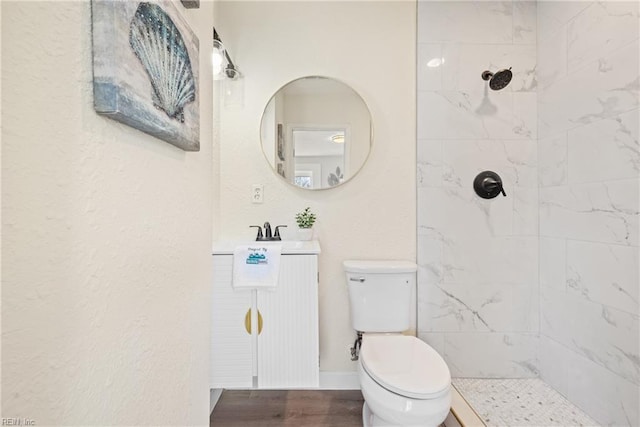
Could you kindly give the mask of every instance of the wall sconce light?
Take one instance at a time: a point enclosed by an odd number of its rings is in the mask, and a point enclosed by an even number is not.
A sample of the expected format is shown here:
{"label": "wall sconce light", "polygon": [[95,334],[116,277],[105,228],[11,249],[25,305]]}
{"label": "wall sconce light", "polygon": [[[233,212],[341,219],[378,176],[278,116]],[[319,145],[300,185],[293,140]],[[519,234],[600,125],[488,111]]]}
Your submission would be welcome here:
{"label": "wall sconce light", "polygon": [[225,106],[232,106],[243,107],[244,103],[244,81],[243,77],[231,59],[220,37],[214,27],[213,32],[213,44],[214,46],[212,58],[213,72],[213,80],[223,80],[222,94]]}
{"label": "wall sconce light", "polygon": [[240,74],[230,57],[224,45],[217,32],[214,27],[213,32],[213,52],[212,59],[214,80],[222,80],[226,78],[233,79],[240,77]]}

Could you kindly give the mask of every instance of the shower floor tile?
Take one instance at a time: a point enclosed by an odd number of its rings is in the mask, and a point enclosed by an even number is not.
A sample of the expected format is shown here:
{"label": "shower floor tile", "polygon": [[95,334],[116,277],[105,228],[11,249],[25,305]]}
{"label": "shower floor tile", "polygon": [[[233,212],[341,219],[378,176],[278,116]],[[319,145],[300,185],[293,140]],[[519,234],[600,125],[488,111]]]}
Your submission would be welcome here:
{"label": "shower floor tile", "polygon": [[539,379],[487,379],[455,378],[451,380],[456,388],[479,415],[488,427],[523,426],[599,426],[596,422],[548,385]]}

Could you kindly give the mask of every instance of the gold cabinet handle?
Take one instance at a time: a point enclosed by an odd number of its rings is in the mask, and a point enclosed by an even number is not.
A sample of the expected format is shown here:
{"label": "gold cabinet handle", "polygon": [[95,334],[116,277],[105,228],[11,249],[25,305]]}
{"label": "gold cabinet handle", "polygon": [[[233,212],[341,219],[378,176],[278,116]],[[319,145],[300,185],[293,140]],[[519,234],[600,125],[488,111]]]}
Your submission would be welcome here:
{"label": "gold cabinet handle", "polygon": [[[247,333],[251,335],[252,331],[251,322],[251,309],[249,309],[246,314],[245,317],[245,328],[247,332]],[[263,326],[263,319],[261,314],[259,310],[258,311],[258,335],[262,332]]]}

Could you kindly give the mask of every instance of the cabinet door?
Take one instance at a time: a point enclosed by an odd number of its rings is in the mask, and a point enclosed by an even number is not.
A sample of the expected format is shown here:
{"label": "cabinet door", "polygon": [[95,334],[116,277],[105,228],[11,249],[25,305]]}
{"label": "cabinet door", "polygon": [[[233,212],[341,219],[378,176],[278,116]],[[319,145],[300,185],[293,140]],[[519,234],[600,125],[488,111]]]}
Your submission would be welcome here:
{"label": "cabinet door", "polygon": [[263,388],[319,387],[319,363],[317,261],[317,255],[286,255],[281,258],[279,282],[275,290],[258,290],[258,308],[262,316],[263,324],[262,332],[258,336],[258,387]]}
{"label": "cabinet door", "polygon": [[211,323],[211,361],[210,384],[211,388],[245,388],[252,387],[252,338],[245,328],[245,315],[251,307],[251,291],[234,291],[232,287],[232,255],[215,255],[213,259],[213,277]]}

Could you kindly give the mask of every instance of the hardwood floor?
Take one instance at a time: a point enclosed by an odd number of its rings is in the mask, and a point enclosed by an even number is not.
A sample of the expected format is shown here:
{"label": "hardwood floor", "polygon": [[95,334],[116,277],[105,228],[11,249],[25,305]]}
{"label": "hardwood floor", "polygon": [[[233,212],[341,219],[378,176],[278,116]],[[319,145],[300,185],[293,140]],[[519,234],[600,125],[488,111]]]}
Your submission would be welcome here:
{"label": "hardwood floor", "polygon": [[221,396],[210,418],[210,425],[216,427],[353,427],[362,427],[362,407],[364,402],[361,392],[357,390],[297,390],[293,391],[283,390],[272,391],[268,390],[246,390],[241,391],[224,391]]}

